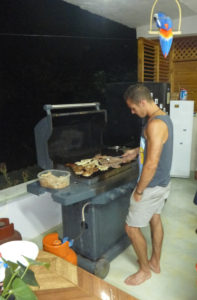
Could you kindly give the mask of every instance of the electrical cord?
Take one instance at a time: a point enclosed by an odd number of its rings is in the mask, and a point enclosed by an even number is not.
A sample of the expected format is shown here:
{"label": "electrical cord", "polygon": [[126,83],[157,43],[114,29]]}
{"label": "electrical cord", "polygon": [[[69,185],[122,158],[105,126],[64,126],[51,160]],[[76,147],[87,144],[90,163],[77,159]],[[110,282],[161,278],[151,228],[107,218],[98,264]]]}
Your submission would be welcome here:
{"label": "electrical cord", "polygon": [[75,241],[81,237],[84,232],[86,228],[85,217],[85,209],[89,204],[90,206],[91,202],[88,202],[84,204],[82,208],[81,219],[81,228],[82,228],[78,236],[77,236],[71,240],[73,245],[74,242]]}
{"label": "electrical cord", "polygon": [[84,204],[82,208],[82,222],[85,222],[85,210],[86,206],[90,205],[91,203],[92,202],[88,202]]}

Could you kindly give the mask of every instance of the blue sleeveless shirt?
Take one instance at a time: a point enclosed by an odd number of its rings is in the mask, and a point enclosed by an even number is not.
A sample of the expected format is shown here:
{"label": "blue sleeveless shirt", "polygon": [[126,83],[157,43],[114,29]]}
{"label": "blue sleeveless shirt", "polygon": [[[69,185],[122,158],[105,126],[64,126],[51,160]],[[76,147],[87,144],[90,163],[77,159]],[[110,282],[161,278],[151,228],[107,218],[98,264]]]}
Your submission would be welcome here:
{"label": "blue sleeveless shirt", "polygon": [[[158,165],[154,176],[151,181],[148,185],[147,187],[151,187],[160,186],[164,187],[167,186],[170,180],[170,171],[172,162],[173,144],[173,125],[171,120],[169,116],[167,115],[159,115],[154,117],[154,119],[159,119],[166,123],[166,124],[168,128],[168,138],[163,147]],[[144,127],[140,141],[140,148],[138,160],[139,164],[139,176],[138,180],[139,180],[141,175],[144,163],[146,161],[147,141],[145,138],[144,133],[145,128]]]}

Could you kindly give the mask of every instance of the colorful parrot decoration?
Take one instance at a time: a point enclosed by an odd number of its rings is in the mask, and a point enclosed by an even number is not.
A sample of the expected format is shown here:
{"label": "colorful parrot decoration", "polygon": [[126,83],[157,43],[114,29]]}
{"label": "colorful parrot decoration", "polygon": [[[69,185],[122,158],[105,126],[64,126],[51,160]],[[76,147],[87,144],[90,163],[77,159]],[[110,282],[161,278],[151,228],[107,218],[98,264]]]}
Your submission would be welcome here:
{"label": "colorful parrot decoration", "polygon": [[173,39],[172,26],[172,21],[170,17],[161,12],[157,12],[159,13],[154,14],[154,19],[156,23],[156,25],[160,30],[160,44],[162,52],[165,58],[168,56],[172,43]]}

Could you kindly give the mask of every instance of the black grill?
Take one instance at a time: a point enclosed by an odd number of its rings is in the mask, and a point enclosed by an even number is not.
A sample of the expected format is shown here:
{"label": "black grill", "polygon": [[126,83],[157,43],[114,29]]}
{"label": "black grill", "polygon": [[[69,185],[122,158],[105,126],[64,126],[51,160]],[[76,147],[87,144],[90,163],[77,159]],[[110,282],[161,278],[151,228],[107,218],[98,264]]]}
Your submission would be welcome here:
{"label": "black grill", "polygon": [[[107,275],[109,264],[111,260],[129,245],[129,241],[124,231],[124,224],[130,200],[130,195],[136,183],[138,172],[137,162],[133,161],[132,163],[124,164],[118,169],[109,169],[108,171],[95,173],[89,178],[78,176],[72,173],[70,186],[60,190],[47,189],[40,186],[39,182],[35,182],[27,186],[28,191],[37,195],[49,191],[55,201],[62,205],[63,231],[64,236],[68,236],[73,239],[81,232],[81,211],[84,205],[88,205],[85,212],[86,222],[84,231],[74,243],[74,249],[78,255],[78,264],[85,269],[102,277]],[[35,128],[35,135],[38,165],[44,169],[65,168],[65,164],[70,162],[72,163],[83,159],[92,157],[99,153],[114,156],[119,156],[127,149],[127,145],[122,145],[119,147],[117,142],[114,147],[103,145],[103,133],[107,120],[107,114],[106,110],[101,110],[98,103],[84,103],[86,104],[45,106],[47,116],[38,123]],[[56,113],[51,114],[51,110],[61,110],[66,110],[66,112]],[[68,112],[71,108],[75,110],[80,108],[79,112]]]}

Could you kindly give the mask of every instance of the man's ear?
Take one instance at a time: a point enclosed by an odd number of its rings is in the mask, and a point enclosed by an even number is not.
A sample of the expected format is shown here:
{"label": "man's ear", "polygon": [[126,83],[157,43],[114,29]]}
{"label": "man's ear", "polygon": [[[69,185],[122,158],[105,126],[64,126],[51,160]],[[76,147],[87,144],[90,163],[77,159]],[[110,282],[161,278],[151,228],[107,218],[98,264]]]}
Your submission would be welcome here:
{"label": "man's ear", "polygon": [[144,107],[147,103],[148,102],[144,99],[143,99],[141,100],[140,101],[141,105]]}

